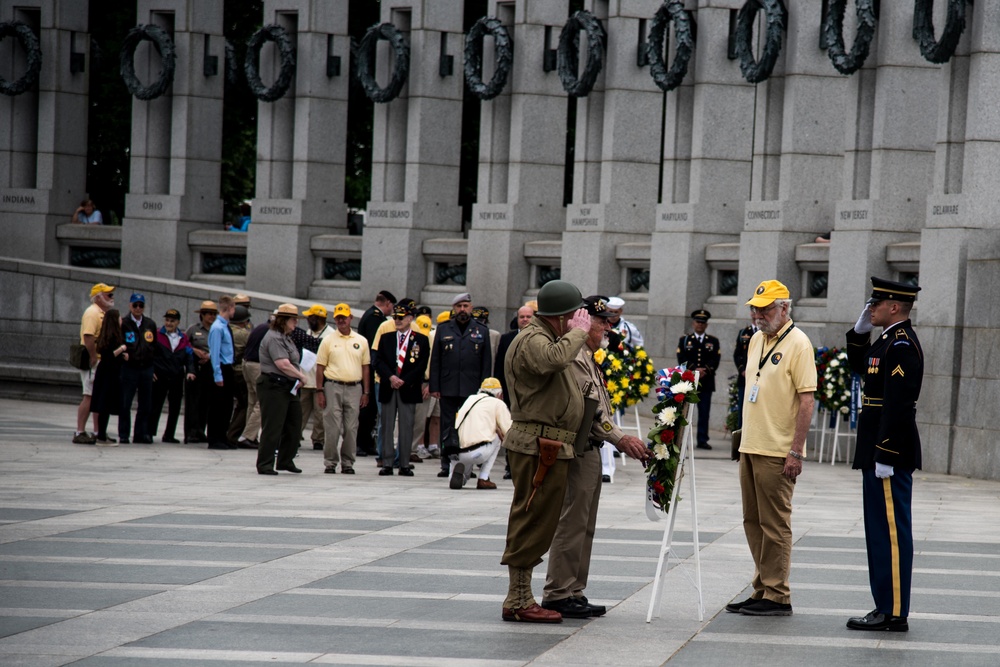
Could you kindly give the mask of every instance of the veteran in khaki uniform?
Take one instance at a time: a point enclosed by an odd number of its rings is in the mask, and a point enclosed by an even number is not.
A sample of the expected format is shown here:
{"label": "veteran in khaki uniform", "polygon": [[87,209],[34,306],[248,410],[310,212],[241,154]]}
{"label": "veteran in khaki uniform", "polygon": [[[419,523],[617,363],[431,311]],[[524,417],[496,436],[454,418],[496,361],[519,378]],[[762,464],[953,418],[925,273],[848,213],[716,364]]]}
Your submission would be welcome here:
{"label": "veteran in khaki uniform", "polygon": [[643,441],[634,436],[625,435],[612,420],[613,412],[600,368],[593,358],[594,352],[607,345],[607,334],[611,330],[606,297],[595,295],[584,299],[591,318],[591,326],[584,346],[577,355],[571,367],[579,386],[589,397],[598,401],[599,409],[590,426],[588,450],[570,462],[565,496],[557,528],[549,551],[547,575],[541,607],[559,612],[563,617],[584,618],[604,615],[606,607],[589,603],[584,593],[587,584],[602,482],[602,470],[600,448],[604,441],[609,441],[619,450],[636,459],[642,459],[647,450]]}
{"label": "veteran in khaki uniform", "polygon": [[539,312],[513,341],[505,359],[505,374],[510,392],[512,425],[504,441],[510,465],[514,490],[509,517],[506,544],[501,563],[508,566],[510,579],[508,594],[503,604],[502,620],[509,621],[561,623],[561,613],[540,608],[533,596],[531,586],[532,571],[549,548],[556,529],[565,495],[570,461],[575,457],[573,444],[584,416],[584,398],[571,367],[586,340],[590,327],[590,317],[584,308],[579,290],[570,283],[557,280],[545,284],[538,294]]}

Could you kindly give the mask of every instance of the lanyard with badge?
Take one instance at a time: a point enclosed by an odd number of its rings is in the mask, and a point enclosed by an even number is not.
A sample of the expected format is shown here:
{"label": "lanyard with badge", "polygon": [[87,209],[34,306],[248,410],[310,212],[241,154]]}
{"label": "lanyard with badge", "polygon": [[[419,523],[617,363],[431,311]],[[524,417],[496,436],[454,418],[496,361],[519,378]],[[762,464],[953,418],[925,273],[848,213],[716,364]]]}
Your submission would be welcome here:
{"label": "lanyard with badge", "polygon": [[760,372],[767,360],[778,347],[784,339],[795,327],[794,322],[778,339],[772,348],[765,354],[763,343],[762,345],[761,354],[758,365],[758,369],[753,387],[751,389],[748,397],[748,401],[755,404],[759,388]]}

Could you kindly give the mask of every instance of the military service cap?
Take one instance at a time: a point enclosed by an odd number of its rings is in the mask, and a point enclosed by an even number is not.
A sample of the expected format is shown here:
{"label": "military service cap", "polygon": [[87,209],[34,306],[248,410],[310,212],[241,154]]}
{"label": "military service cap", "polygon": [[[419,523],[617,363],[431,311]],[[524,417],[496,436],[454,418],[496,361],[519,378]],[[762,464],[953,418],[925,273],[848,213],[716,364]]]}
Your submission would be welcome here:
{"label": "military service cap", "polygon": [[691,319],[698,322],[707,323],[711,317],[711,313],[704,309],[699,309],[691,312]]}
{"label": "military service cap", "polygon": [[915,301],[917,294],[921,289],[919,286],[898,282],[891,281],[872,276],[871,280],[873,288],[869,303],[888,300],[911,303]]}

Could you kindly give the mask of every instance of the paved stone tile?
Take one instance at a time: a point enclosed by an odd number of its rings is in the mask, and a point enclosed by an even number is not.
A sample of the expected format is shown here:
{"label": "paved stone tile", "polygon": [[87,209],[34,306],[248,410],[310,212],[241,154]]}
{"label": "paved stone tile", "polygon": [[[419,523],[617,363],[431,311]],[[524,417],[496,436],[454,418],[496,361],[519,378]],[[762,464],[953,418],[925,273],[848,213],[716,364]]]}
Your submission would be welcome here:
{"label": "paved stone tile", "polygon": [[114,583],[121,582],[175,584],[189,584],[201,581],[238,569],[237,567],[220,567],[149,565],[127,565],[119,563],[96,563],[92,564],[70,563],[9,562],[0,561],[0,579],[16,581],[94,581]]}
{"label": "paved stone tile", "polygon": [[34,509],[28,508],[4,507],[0,507],[0,523],[10,523],[26,521],[32,521],[76,513],[72,510]]}
{"label": "paved stone tile", "polygon": [[55,623],[65,620],[64,617],[40,617],[10,616],[0,615],[0,637],[5,637],[18,634],[23,632]]}
{"label": "paved stone tile", "polygon": [[99,588],[82,588],[63,586],[23,586],[14,585],[0,587],[0,608],[69,609],[94,610],[114,606],[153,594],[156,591],[148,591],[124,589],[111,586],[103,586]]}
{"label": "paved stone tile", "polygon": [[41,557],[88,559],[125,558],[188,561],[261,561],[284,557],[308,547],[290,548],[263,548],[259,546],[247,547],[186,546],[159,543],[153,544],[134,543],[118,544],[111,542],[89,542],[76,540],[39,539],[0,545],[0,556]]}

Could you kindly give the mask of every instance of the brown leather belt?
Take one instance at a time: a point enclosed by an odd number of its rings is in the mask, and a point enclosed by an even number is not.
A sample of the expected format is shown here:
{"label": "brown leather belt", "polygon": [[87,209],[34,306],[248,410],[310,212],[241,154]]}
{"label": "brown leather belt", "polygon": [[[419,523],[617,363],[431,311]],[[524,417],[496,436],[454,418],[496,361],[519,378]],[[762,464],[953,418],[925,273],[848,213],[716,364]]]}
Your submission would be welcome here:
{"label": "brown leather belt", "polygon": [[577,434],[574,432],[539,423],[519,422],[515,421],[510,428],[530,435],[548,438],[572,445],[575,442]]}

